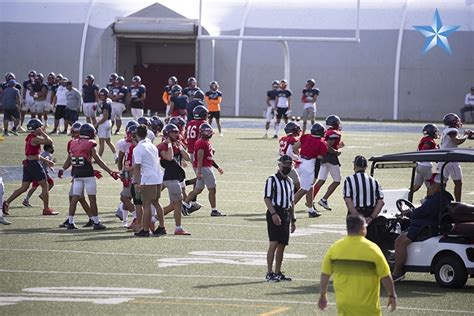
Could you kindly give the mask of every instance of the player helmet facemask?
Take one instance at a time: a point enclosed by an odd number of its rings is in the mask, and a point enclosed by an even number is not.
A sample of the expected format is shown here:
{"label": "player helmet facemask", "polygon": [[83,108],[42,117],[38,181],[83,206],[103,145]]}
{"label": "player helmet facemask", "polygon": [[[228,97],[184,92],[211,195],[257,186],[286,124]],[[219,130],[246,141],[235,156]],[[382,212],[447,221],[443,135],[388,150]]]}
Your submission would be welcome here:
{"label": "player helmet facemask", "polygon": [[36,118],[32,118],[34,119],[30,119],[27,123],[27,130],[30,131],[34,131],[43,126],[45,126],[44,125],[42,121]]}
{"label": "player helmet facemask", "polygon": [[179,129],[175,124],[170,123],[165,126],[164,127],[162,131],[163,132],[163,136],[168,137],[173,141],[176,141],[177,139],[177,134],[172,134],[175,133],[179,133],[180,130]]}
{"label": "player helmet facemask", "polygon": [[429,123],[431,124],[426,124],[423,128],[423,133],[426,137],[427,136],[434,138],[438,138],[439,136],[439,130],[435,124],[433,124]]}
{"label": "player helmet facemask", "polygon": [[202,123],[200,127],[200,137],[206,139],[210,139],[214,133],[213,129],[211,125],[207,123]]}
{"label": "player helmet facemask", "polygon": [[197,120],[207,119],[209,112],[204,106],[198,106],[193,109],[193,117],[196,121]]}
{"label": "player helmet facemask", "polygon": [[444,125],[449,126],[447,127],[459,128],[463,125],[462,124],[461,120],[457,114],[453,113],[448,113],[443,117],[443,121]]}
{"label": "player helmet facemask", "polygon": [[150,121],[151,121],[151,128],[154,133],[158,133],[162,131],[164,126],[164,124],[162,120],[157,116],[153,116]]}

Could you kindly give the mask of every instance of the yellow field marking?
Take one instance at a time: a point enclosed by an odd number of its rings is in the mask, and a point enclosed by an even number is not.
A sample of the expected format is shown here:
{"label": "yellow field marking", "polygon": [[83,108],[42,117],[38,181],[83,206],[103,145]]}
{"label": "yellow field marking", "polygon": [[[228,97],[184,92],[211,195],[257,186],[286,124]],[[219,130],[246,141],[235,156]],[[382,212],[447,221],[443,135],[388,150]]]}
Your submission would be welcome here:
{"label": "yellow field marking", "polygon": [[267,312],[259,314],[259,316],[269,316],[284,312],[289,310],[291,308],[287,307],[279,307]]}
{"label": "yellow field marking", "polygon": [[[170,305],[180,305],[203,306],[208,306],[213,307],[217,306],[224,307],[234,307],[243,308],[241,307],[250,308],[268,308],[272,306],[270,305],[263,305],[235,304],[223,303],[225,304],[219,303],[197,303],[187,302],[184,300],[175,299],[176,301],[177,302],[163,301],[155,301],[135,300],[131,301],[128,303],[137,304],[147,304]],[[269,314],[267,315],[271,315],[273,314]]]}

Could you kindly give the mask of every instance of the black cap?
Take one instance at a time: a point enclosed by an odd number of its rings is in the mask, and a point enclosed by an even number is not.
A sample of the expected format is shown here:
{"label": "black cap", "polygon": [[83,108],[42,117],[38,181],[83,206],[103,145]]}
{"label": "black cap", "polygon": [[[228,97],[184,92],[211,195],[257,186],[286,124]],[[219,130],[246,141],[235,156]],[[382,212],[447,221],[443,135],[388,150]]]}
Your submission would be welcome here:
{"label": "black cap", "polygon": [[282,155],[278,160],[279,162],[284,163],[292,163],[293,161],[292,157],[288,155]]}
{"label": "black cap", "polygon": [[362,168],[366,168],[368,166],[368,162],[366,158],[365,157],[361,155],[357,155],[354,159],[353,163],[354,163],[355,166]]}

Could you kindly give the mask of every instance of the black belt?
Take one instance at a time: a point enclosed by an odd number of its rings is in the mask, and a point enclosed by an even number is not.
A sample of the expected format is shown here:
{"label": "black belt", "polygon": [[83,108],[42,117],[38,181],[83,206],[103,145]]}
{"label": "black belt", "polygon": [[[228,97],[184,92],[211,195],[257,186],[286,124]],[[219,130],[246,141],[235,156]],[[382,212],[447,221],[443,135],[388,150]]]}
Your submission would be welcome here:
{"label": "black belt", "polygon": [[356,207],[356,210],[360,213],[365,217],[370,217],[373,211],[374,207]]}

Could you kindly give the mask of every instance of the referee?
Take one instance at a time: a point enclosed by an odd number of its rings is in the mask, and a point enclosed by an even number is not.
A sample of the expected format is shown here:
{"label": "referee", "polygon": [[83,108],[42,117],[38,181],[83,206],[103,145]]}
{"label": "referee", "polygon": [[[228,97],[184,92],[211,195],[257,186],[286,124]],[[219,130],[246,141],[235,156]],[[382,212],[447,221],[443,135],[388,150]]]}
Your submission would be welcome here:
{"label": "referee", "polygon": [[[290,221],[291,223],[291,234],[296,230],[296,220],[294,212],[294,185],[292,179],[288,177],[293,167],[293,159],[288,155],[283,155],[278,160],[278,170],[276,174],[271,176],[266,180],[264,197],[264,201],[267,208],[266,217],[269,240],[269,247],[267,253],[267,273],[266,278],[267,282],[291,281],[291,278],[285,276],[281,271],[281,267],[285,248],[288,244],[290,231]],[[272,269],[275,260],[275,270]]]}
{"label": "referee", "polygon": [[367,239],[368,239],[380,245],[377,228],[374,222],[384,205],[382,188],[381,187],[377,180],[365,173],[368,165],[367,159],[363,155],[359,155],[354,158],[354,174],[346,178],[343,187],[343,194],[344,200],[348,209],[348,213],[355,215],[360,214],[364,216],[367,224]]}

